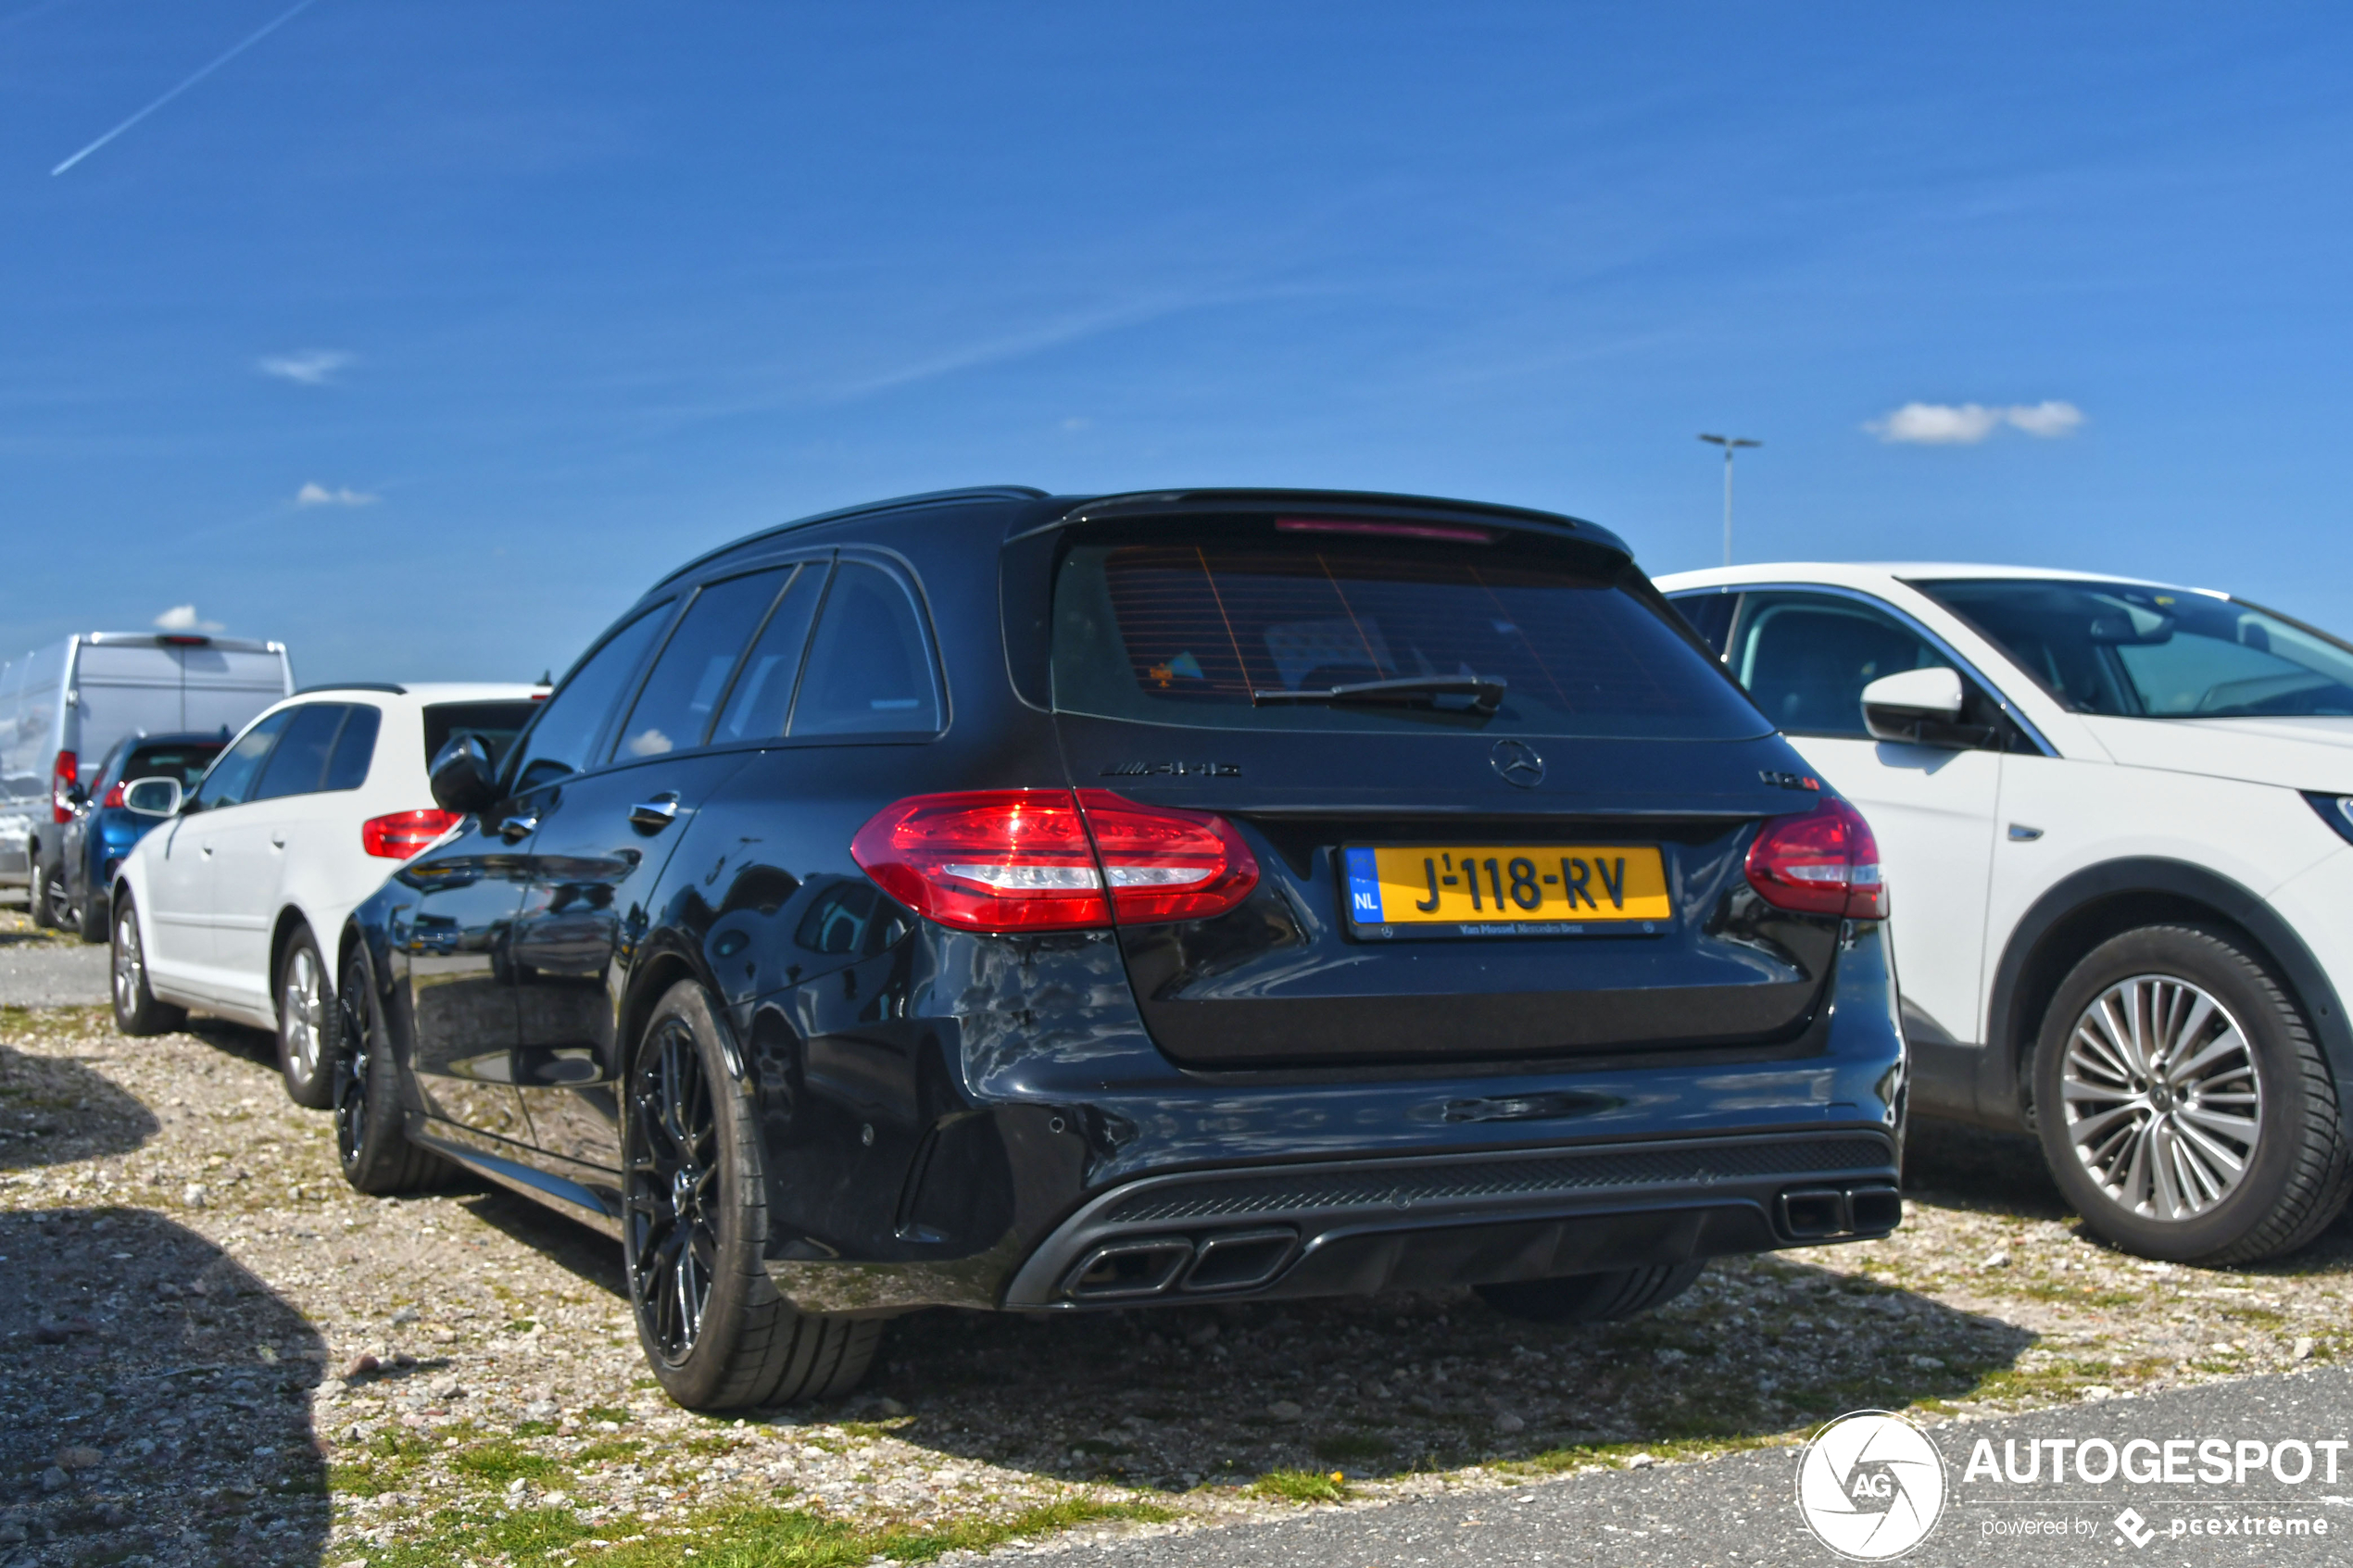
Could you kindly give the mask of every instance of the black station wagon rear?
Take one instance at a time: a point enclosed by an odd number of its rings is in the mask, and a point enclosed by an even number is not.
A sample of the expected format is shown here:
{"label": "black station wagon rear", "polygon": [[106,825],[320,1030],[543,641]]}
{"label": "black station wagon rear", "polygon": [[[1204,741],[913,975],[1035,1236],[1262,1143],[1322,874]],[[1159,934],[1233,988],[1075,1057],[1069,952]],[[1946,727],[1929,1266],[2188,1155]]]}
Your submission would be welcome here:
{"label": "black station wagon rear", "polygon": [[1812,777],[1604,529],[1544,512],[1380,495],[1203,490],[1076,498],[1000,488],[914,497],[802,521],[742,541],[664,578],[577,664],[499,769],[461,740],[436,761],[435,795],[467,818],[358,910],[341,946],[346,1047],[336,1116],[346,1173],[365,1191],[396,1191],[463,1166],[610,1228],[623,1243],[640,1338],[666,1389],[702,1409],[843,1392],[864,1373],[885,1318],[925,1305],[1041,1311],[1473,1286],[1500,1310],[1554,1320],[1624,1315],[1680,1291],[1710,1258],[1892,1230],[1906,1079],[1875,849],[1863,821]]}

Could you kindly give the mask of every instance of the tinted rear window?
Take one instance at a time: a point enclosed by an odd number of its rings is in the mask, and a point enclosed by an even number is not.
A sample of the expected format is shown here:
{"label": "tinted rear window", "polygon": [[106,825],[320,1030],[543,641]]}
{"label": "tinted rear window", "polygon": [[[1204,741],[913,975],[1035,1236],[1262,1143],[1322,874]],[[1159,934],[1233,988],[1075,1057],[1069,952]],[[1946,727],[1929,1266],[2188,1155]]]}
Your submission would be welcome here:
{"label": "tinted rear window", "polygon": [[125,784],[147,778],[171,778],[180,784],[183,791],[190,790],[221,747],[219,742],[142,746],[133,750],[118,781]]}
{"label": "tinted rear window", "polygon": [[[1662,612],[1635,594],[1639,576],[1592,572],[1502,543],[1489,546],[1224,538],[1206,543],[1079,543],[1064,557],[1056,588],[1053,658],[1056,705],[1063,710],[1192,726],[1340,731],[1466,728],[1495,734],[1732,738],[1766,733],[1761,716]],[[1504,693],[1491,714],[1459,696],[1434,696],[1420,706],[1306,705],[1267,701],[1265,694],[1383,682],[1460,678],[1503,683]]]}
{"label": "tinted rear window", "polygon": [[489,749],[494,764],[502,764],[514,739],[541,704],[527,700],[434,704],[424,708],[425,759],[428,764],[454,734],[472,734],[483,739]]}

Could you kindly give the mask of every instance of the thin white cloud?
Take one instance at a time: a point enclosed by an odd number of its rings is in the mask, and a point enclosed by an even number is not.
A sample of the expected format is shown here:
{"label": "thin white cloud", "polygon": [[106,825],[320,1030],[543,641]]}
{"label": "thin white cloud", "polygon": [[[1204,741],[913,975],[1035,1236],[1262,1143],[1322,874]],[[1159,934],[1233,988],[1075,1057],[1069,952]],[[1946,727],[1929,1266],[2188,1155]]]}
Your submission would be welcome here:
{"label": "thin white cloud", "polygon": [[257,368],[263,373],[304,385],[317,386],[330,383],[337,371],[353,362],[354,356],[342,351],[308,349],[287,355],[267,357],[259,360]]}
{"label": "thin white cloud", "polygon": [[201,82],[308,8],[316,0],[299,0],[296,5],[249,35],[52,169],[51,177],[62,175]]}
{"label": "thin white cloud", "polygon": [[1958,405],[1908,403],[1881,420],[1868,422],[1864,428],[1885,444],[1975,445],[2007,425],[2043,439],[2070,436],[2085,420],[2079,408],[2066,401],[2046,400],[2037,405],[1988,406],[1972,403]]}
{"label": "thin white cloud", "polygon": [[295,498],[295,505],[303,508],[321,506],[361,507],[373,504],[380,498],[375,495],[353,491],[346,486],[331,489],[310,481],[301,486]]}
{"label": "thin white cloud", "polygon": [[192,632],[214,633],[224,629],[220,622],[200,620],[193,603],[171,607],[155,618],[153,623],[158,630],[180,633]]}
{"label": "thin white cloud", "polygon": [[2077,407],[2065,401],[2047,400],[2033,406],[2015,406],[2007,410],[2007,418],[2010,424],[2031,435],[2045,438],[2063,437],[2073,433],[2084,421],[2084,416]]}

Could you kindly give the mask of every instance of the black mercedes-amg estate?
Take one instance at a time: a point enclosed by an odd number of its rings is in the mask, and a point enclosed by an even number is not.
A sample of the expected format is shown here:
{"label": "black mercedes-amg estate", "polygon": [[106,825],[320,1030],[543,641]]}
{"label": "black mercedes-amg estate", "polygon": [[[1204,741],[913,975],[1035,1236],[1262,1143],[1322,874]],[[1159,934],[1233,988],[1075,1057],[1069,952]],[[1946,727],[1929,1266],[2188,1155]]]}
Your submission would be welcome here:
{"label": "black mercedes-amg estate", "polygon": [[339,1151],[355,1185],[390,1193],[468,1168],[618,1235],[644,1348],[665,1388],[686,1406],[722,1409],[843,1392],[864,1373],[885,1318],[924,1305],[1048,1311],[1472,1286],[1499,1310],[1553,1320],[1620,1316],[1672,1297],[1710,1258],[1894,1229],[1906,1074],[1875,847],[1860,817],[1815,780],[1605,530],[1541,511],[1384,495],[1207,490],[1073,497],[1008,487],[916,496],[807,519],[741,541],[664,577],[585,655],[502,760],[462,737],[435,759],[435,797],[464,818],[360,907],[340,942]]}

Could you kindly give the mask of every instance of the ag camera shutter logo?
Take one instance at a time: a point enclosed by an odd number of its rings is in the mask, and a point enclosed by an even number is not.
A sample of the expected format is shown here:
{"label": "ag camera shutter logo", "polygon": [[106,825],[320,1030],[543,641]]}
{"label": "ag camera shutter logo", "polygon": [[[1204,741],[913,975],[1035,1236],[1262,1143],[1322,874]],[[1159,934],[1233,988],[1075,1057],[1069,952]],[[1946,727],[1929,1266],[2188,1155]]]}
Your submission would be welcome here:
{"label": "ag camera shutter logo", "polygon": [[1900,1417],[1886,1411],[1864,1411],[1839,1417],[1819,1429],[1805,1447],[1798,1467],[1796,1503],[1808,1527],[1824,1545],[1846,1559],[1869,1562],[1887,1561],[1906,1553],[1925,1539],[1940,1517],[1945,1500],[1946,1474],[1942,1456],[1925,1434]]}

